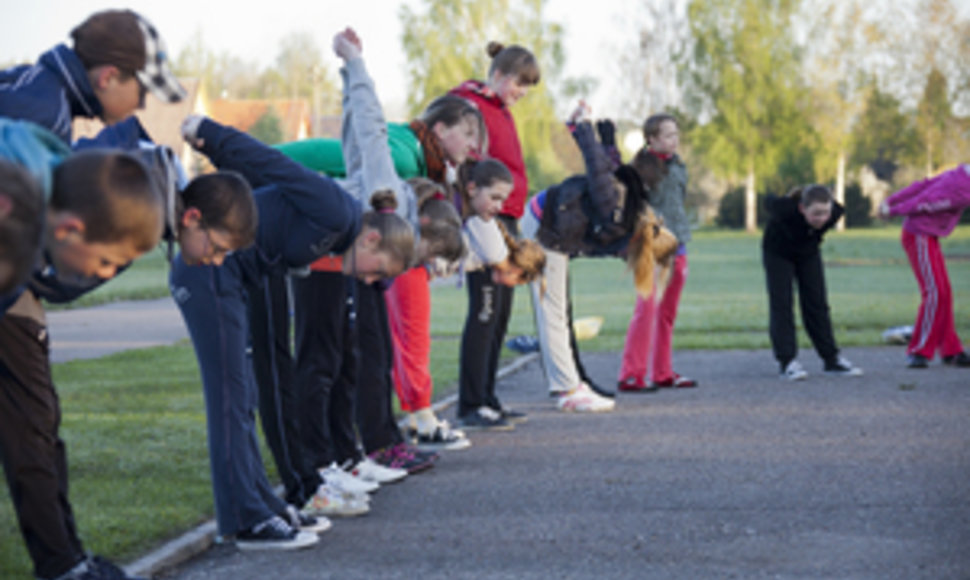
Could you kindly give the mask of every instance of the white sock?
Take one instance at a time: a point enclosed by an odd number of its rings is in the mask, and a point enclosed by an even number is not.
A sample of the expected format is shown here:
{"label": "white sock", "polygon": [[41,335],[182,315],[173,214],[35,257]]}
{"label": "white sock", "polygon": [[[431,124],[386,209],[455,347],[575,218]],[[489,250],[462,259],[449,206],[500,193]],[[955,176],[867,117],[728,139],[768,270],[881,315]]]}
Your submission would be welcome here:
{"label": "white sock", "polygon": [[432,433],[438,425],[439,421],[429,406],[428,408],[418,410],[411,413],[411,417],[416,421],[416,427],[419,433],[423,433],[425,434]]}

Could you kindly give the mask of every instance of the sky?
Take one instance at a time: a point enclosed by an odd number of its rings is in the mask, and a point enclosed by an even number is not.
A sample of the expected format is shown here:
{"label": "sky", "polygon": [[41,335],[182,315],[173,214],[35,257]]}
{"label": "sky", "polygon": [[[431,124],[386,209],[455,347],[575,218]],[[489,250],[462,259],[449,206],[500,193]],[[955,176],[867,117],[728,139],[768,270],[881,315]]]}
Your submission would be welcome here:
{"label": "sky", "polygon": [[[107,8],[131,8],[146,17],[159,29],[174,58],[197,30],[202,29],[206,45],[217,53],[225,50],[245,60],[269,66],[279,52],[280,40],[290,33],[307,31],[319,34],[319,44],[334,71],[339,65],[329,48],[333,34],[347,26],[355,27],[363,40],[365,57],[384,106],[402,106],[405,98],[404,58],[398,12],[403,4],[420,10],[421,0],[275,0],[271,2],[242,2],[234,0],[130,0],[124,3],[99,0],[0,0],[0,63],[35,61],[38,55],[58,43],[67,41],[70,30],[92,13]],[[619,30],[630,23],[629,12],[635,8],[637,0],[547,0],[546,11],[549,19],[563,24],[566,30],[567,76],[586,75],[599,78],[601,88],[590,99],[595,114],[611,114],[612,100],[607,94],[610,80],[604,77],[603,58],[610,58]]]}

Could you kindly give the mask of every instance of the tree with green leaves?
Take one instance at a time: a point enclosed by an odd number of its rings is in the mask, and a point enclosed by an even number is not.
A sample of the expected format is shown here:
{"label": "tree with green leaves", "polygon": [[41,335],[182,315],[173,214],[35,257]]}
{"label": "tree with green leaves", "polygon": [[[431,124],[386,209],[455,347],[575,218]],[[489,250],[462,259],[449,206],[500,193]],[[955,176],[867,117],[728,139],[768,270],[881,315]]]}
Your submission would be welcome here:
{"label": "tree with green leaves", "polygon": [[484,79],[491,61],[485,49],[489,41],[521,45],[532,51],[540,64],[542,80],[512,111],[521,139],[530,185],[540,188],[562,179],[567,173],[552,148],[553,134],[564,131],[561,120],[557,117],[550,87],[561,75],[564,58],[562,47],[562,27],[549,21],[544,15],[546,0],[529,0],[514,3],[508,0],[423,0],[417,9],[404,5],[400,11],[403,32],[403,45],[406,55],[409,92],[407,102],[410,114],[415,117],[433,99],[444,94],[465,80],[472,78]]}
{"label": "tree with green leaves", "polygon": [[880,180],[891,182],[896,171],[902,164],[918,161],[919,139],[914,127],[913,117],[903,111],[899,99],[879,89],[876,84],[872,83],[861,115],[854,126],[852,136],[852,160],[859,166],[868,165]]}
{"label": "tree with green leaves", "polygon": [[917,124],[916,129],[920,136],[925,153],[926,172],[928,176],[933,174],[936,168],[944,164],[944,142],[954,121],[949,98],[946,78],[938,69],[933,68],[927,78],[923,94],[917,110]]}
{"label": "tree with green leaves", "polygon": [[[704,120],[691,135],[691,141],[703,157],[716,171],[732,180],[744,175],[746,194],[745,228],[751,231],[756,230],[756,181],[773,180],[778,188],[795,184],[777,173],[783,161],[792,167],[804,167],[810,163],[816,137],[797,104],[804,91],[792,22],[797,6],[796,0],[693,0],[687,5],[691,35],[690,43],[679,63],[684,83],[683,91],[689,112]],[[804,172],[800,170],[794,179],[804,179]]]}
{"label": "tree with green leaves", "polygon": [[283,138],[282,122],[279,116],[275,111],[273,107],[269,106],[264,114],[257,119],[247,132],[249,135],[267,145],[274,145],[282,142]]}

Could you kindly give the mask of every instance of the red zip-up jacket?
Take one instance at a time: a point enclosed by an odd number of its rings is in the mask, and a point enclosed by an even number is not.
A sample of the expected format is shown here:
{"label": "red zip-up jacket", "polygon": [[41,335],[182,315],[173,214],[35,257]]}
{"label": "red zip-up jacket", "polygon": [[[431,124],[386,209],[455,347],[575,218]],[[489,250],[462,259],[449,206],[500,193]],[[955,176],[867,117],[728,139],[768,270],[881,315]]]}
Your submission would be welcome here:
{"label": "red zip-up jacket", "polygon": [[499,213],[519,219],[523,215],[526,200],[528,196],[528,180],[520,142],[512,115],[497,94],[480,81],[468,80],[449,92],[474,102],[482,113],[488,131],[489,143],[488,156],[497,159],[506,165],[513,177],[513,189]]}

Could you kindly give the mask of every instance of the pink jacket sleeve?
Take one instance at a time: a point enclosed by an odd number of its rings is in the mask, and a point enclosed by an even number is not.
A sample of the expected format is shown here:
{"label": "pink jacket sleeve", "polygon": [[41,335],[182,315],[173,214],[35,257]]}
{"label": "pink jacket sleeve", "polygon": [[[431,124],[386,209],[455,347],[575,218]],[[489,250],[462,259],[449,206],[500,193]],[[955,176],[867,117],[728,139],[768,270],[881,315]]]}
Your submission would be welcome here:
{"label": "pink jacket sleeve", "polygon": [[970,175],[965,166],[961,165],[935,177],[915,182],[887,199],[890,210],[890,215],[909,215],[931,213],[962,208],[970,206]]}

